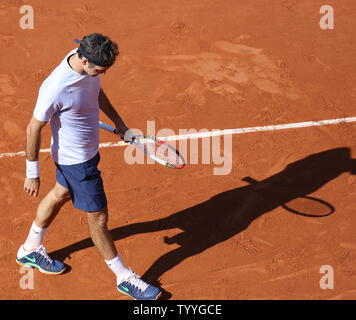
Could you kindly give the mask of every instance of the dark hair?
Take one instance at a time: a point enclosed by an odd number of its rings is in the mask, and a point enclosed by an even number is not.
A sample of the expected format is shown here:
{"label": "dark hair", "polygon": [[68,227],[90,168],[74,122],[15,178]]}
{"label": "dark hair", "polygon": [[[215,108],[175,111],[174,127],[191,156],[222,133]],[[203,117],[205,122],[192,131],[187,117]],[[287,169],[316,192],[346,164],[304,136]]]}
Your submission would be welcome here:
{"label": "dark hair", "polygon": [[[116,58],[119,54],[118,46],[115,42],[111,41],[109,37],[103,35],[98,33],[94,33],[84,37],[80,42],[80,46],[77,51],[80,60],[83,56],[82,51],[84,51],[86,56],[92,57],[94,61],[98,61],[99,65],[106,66],[110,66],[115,63]],[[92,67],[96,64],[88,59],[89,63],[89,67]]]}

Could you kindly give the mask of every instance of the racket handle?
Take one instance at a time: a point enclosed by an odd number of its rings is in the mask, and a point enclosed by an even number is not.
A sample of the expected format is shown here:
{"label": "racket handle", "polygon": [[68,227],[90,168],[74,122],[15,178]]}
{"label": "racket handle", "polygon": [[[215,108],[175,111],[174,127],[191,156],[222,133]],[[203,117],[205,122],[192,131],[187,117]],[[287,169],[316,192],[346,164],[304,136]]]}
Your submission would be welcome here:
{"label": "racket handle", "polygon": [[111,126],[107,124],[100,121],[99,122],[100,128],[101,128],[112,133],[117,133],[117,130]]}
{"label": "racket handle", "polygon": [[[119,134],[119,133],[117,129],[107,124],[100,121],[99,122],[100,129],[101,128],[105,130],[115,134]],[[125,139],[126,135],[125,137],[121,137],[123,138],[125,142],[130,143],[134,143],[136,138],[136,136],[132,134],[128,134],[127,137],[130,138],[126,141]]]}

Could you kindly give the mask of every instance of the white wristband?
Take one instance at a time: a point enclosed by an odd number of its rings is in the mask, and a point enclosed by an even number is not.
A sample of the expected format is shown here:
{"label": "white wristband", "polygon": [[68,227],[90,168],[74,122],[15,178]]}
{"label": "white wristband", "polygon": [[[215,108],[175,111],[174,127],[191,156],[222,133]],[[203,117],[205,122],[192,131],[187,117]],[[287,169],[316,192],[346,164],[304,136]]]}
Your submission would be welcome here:
{"label": "white wristband", "polygon": [[26,177],[31,178],[38,178],[39,176],[39,161],[30,161],[26,159]]}

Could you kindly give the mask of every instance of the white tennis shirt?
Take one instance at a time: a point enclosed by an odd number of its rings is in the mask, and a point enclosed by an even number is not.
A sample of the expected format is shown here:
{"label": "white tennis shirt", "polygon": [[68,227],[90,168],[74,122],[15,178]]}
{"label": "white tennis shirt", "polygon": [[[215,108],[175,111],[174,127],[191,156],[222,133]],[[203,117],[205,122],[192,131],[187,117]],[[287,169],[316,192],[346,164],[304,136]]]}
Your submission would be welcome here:
{"label": "white tennis shirt", "polygon": [[51,146],[51,154],[53,159],[57,164],[66,165],[70,165],[82,163],[94,157],[98,151],[100,130],[99,123],[99,106],[98,99],[100,88],[100,76],[93,77],[88,75],[82,75],[73,70],[67,61],[68,57],[75,53],[76,49],[70,52],[49,76],[45,79],[40,88],[36,105],[33,114],[36,119],[45,122],[50,121],[52,131]]}

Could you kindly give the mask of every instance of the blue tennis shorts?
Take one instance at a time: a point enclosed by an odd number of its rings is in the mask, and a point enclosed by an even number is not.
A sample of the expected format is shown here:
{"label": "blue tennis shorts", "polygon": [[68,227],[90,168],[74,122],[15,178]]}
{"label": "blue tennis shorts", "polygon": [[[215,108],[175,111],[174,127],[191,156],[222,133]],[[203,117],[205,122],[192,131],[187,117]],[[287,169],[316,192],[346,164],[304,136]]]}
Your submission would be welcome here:
{"label": "blue tennis shorts", "polygon": [[62,165],[56,164],[56,179],[59,184],[69,190],[74,207],[87,212],[95,212],[105,208],[107,205],[107,199],[104,191],[103,182],[101,177],[101,173],[98,169],[98,165],[100,161],[100,155],[98,152],[95,157],[83,163],[72,165]]}

